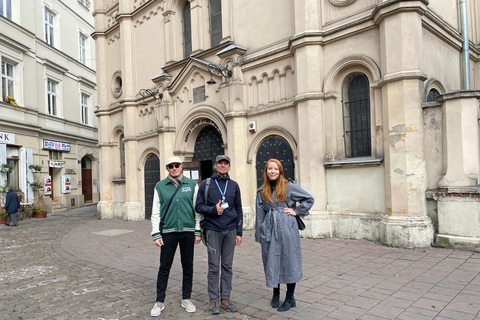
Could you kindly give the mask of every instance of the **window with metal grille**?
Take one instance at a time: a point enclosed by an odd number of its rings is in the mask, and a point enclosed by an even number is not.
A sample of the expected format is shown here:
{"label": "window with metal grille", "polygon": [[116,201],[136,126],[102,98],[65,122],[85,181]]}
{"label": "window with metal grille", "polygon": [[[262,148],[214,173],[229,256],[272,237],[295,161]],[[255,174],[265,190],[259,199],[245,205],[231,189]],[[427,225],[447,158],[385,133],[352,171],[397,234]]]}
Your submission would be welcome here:
{"label": "window with metal grille", "polygon": [[367,77],[363,74],[350,74],[347,78],[344,84],[343,101],[344,101],[343,116],[345,149],[346,157],[360,157],[371,156],[371,139],[370,116],[370,106],[369,83]]}
{"label": "window with metal grille", "polygon": [[188,1],[187,0],[183,9],[183,29],[184,51],[184,57],[189,57],[192,52],[192,42],[191,25],[191,21],[190,2]]}
{"label": "window with metal grille", "polygon": [[12,7],[11,0],[0,0],[0,15],[4,16],[6,18],[11,20],[12,18]]}
{"label": "window with metal grille", "polygon": [[57,115],[57,83],[54,82],[48,79],[47,84],[47,100],[48,114],[53,115]]}
{"label": "window with metal grille", "polygon": [[210,25],[211,47],[215,46],[219,44],[222,38],[222,17],[221,4],[221,0],[209,0],[210,14]]}
{"label": "window with metal grille", "polygon": [[54,46],[55,45],[54,40],[55,33],[54,18],[54,14],[47,10],[45,10],[44,15],[45,15],[44,19],[45,27],[45,39],[46,43],[52,46]]}
{"label": "window with metal grille", "polygon": [[7,97],[15,98],[14,87],[14,66],[4,61],[1,62],[2,74],[2,95],[3,101],[8,103],[11,100]]}

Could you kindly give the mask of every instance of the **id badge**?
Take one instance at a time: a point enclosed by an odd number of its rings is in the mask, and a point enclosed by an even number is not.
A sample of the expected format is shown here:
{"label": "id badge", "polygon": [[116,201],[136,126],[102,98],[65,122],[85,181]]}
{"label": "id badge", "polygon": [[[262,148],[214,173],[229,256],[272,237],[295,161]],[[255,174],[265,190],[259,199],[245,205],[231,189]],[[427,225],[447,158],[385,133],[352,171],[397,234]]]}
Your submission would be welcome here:
{"label": "id badge", "polygon": [[228,202],[225,202],[221,204],[221,206],[223,209],[227,209],[229,206]]}

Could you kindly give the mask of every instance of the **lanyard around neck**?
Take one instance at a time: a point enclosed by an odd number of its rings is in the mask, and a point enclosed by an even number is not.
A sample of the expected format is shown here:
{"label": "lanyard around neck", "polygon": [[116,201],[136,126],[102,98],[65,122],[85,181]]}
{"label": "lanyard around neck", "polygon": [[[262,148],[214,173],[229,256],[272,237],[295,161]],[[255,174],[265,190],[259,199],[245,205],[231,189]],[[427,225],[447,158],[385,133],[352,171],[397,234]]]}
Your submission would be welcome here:
{"label": "lanyard around neck", "polygon": [[226,182],[225,187],[223,193],[222,190],[221,191],[220,187],[217,180],[215,180],[215,181],[220,192],[222,196],[222,200],[225,200],[225,196],[228,184],[228,179]]}

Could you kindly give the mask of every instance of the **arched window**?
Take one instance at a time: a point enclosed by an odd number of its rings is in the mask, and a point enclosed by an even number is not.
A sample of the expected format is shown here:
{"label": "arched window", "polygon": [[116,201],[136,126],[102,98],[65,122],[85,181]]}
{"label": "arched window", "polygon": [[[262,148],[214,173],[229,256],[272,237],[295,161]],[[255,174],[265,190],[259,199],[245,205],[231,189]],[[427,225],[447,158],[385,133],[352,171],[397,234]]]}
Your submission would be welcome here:
{"label": "arched window", "polygon": [[184,56],[185,58],[189,57],[192,52],[192,42],[191,23],[191,19],[190,2],[187,0],[183,9],[183,29],[184,51]]}
{"label": "arched window", "polygon": [[209,0],[210,14],[210,26],[211,46],[219,45],[222,38],[222,17],[221,4],[221,0]]}
{"label": "arched window", "polygon": [[436,101],[435,99],[441,94],[435,89],[431,89],[428,94],[427,97],[427,102],[434,102]]}
{"label": "arched window", "polygon": [[343,115],[344,131],[345,151],[346,157],[360,157],[371,156],[371,139],[370,116],[370,105],[369,82],[367,78],[364,74],[355,73],[348,76],[344,82],[343,91]]}
{"label": "arched window", "polygon": [[120,165],[120,176],[123,180],[125,177],[125,151],[124,136],[122,133],[119,138],[119,147]]}

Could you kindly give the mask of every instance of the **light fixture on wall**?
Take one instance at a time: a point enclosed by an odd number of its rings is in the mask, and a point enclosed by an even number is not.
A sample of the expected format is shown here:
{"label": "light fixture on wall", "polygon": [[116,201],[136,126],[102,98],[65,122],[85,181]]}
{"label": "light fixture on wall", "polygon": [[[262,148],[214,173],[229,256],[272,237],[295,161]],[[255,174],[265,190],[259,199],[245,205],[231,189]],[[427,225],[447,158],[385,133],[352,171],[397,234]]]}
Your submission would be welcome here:
{"label": "light fixture on wall", "polygon": [[142,96],[143,100],[141,104],[142,105],[147,105],[147,104],[144,100],[145,98],[150,96],[151,97],[155,98],[156,100],[160,99],[160,101],[163,97],[163,94],[158,91],[158,89],[155,91],[153,91],[149,89],[141,89],[138,93]]}
{"label": "light fixture on wall", "polygon": [[211,64],[211,63],[207,65],[207,69],[210,73],[211,75],[211,79],[207,81],[207,84],[212,85],[212,84],[216,84],[216,82],[212,77],[214,72],[218,73],[219,74],[225,78],[229,78],[232,77],[233,73],[232,70],[227,70],[228,66],[227,64],[227,68],[224,68],[219,66],[215,64]]}

